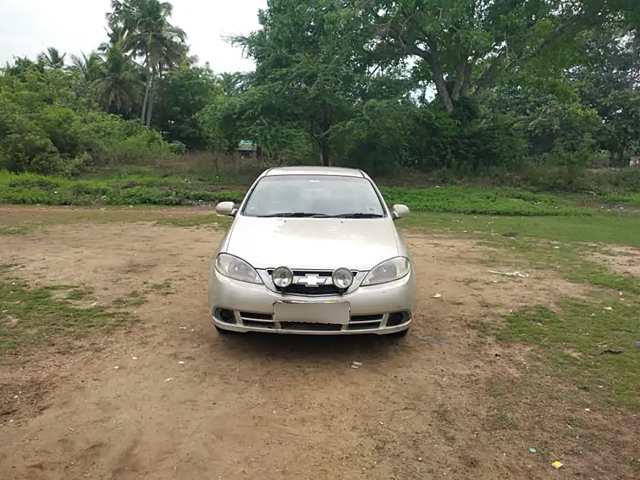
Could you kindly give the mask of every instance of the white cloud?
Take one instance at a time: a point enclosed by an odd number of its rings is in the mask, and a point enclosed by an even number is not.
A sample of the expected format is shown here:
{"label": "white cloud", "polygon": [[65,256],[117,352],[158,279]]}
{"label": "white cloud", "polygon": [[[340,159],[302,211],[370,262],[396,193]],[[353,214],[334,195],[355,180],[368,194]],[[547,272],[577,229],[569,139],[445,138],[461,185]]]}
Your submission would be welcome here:
{"label": "white cloud", "polygon": [[[0,0],[0,66],[15,56],[26,56],[33,58],[50,46],[69,54],[89,53],[106,39],[105,24],[105,14],[110,10],[110,0],[4,0]],[[233,48],[221,38],[231,34],[245,34],[259,28],[257,17],[259,8],[266,8],[267,0],[206,1],[200,0],[172,0],[174,7],[172,23],[183,28],[188,35],[188,42],[191,46],[191,52],[199,57],[201,63],[208,61],[215,72],[232,71],[246,71],[254,68],[253,61],[242,58],[241,48]]]}

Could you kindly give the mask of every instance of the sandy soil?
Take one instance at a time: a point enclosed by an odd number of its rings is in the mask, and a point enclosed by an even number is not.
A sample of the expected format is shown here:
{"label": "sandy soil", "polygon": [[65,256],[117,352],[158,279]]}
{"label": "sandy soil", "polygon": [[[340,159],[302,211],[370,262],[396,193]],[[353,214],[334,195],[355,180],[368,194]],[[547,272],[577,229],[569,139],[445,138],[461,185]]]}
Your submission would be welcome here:
{"label": "sandy soil", "polygon": [[[206,279],[208,263],[222,233],[210,227],[180,228],[152,223],[89,223],[58,224],[26,235],[0,237],[0,263],[19,263],[16,273],[32,284],[83,284],[95,288],[96,301],[108,302],[151,284],[169,282],[172,293],[149,293],[146,305],[134,309],[141,321],[132,328],[105,339],[95,338],[65,356],[45,350],[27,363],[0,366],[0,458],[0,478],[5,479],[298,479],[546,479],[565,474],[573,478],[624,479],[638,478],[631,465],[638,452],[637,419],[622,415],[612,419],[596,412],[585,413],[587,396],[573,385],[559,385],[530,363],[526,348],[496,346],[484,332],[498,321],[498,315],[572,289],[544,272],[530,272],[531,278],[510,278],[488,273],[484,250],[470,241],[406,232],[420,273],[420,305],[415,325],[406,339],[355,337],[334,339],[275,336],[219,336],[212,327],[206,310]],[[579,434],[566,418],[574,418],[597,439]],[[47,210],[24,211],[30,221]],[[558,473],[550,465],[555,459],[566,463]],[[353,361],[363,362],[359,369],[350,368]]]}
{"label": "sandy soil", "polygon": [[596,261],[604,264],[615,272],[625,274],[640,276],[640,250],[634,248],[623,246],[613,246],[615,247],[601,248],[601,252],[593,253],[592,258]]}

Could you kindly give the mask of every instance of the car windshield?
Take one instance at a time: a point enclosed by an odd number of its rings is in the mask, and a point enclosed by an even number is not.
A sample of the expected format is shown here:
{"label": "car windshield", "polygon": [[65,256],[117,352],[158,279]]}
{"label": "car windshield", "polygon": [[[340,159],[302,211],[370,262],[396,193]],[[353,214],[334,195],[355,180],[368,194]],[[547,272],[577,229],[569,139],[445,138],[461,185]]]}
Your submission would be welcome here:
{"label": "car windshield", "polygon": [[242,213],[246,216],[257,217],[305,217],[378,218],[386,216],[382,202],[370,181],[364,178],[341,176],[319,175],[282,175],[261,178],[248,198]]}

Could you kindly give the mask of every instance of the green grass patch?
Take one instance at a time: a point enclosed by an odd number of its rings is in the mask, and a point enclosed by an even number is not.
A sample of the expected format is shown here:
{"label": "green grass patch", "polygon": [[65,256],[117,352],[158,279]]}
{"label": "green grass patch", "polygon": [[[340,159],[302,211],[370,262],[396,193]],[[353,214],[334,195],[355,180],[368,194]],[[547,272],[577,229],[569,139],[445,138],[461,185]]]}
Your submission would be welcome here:
{"label": "green grass patch", "polygon": [[[523,217],[463,215],[444,213],[416,213],[400,220],[397,224],[404,228],[419,228],[426,231],[466,236],[499,250],[484,261],[488,268],[507,271],[519,270],[528,273],[539,282],[544,282],[547,275],[560,276],[573,283],[584,285],[583,298],[541,299],[540,305],[526,308],[506,317],[503,327],[494,327],[491,323],[477,322],[471,326],[484,335],[495,336],[502,342],[516,342],[538,346],[533,353],[539,360],[541,367],[560,381],[572,384],[593,396],[594,402],[604,405],[640,410],[640,343],[640,323],[637,319],[640,308],[640,278],[631,275],[615,273],[589,257],[607,244],[626,245],[640,249],[640,216],[613,212],[592,215]],[[506,418],[494,418],[493,428],[505,428],[509,423]],[[514,239],[503,236],[506,232],[518,232]],[[620,354],[601,353],[607,350],[622,351]],[[490,303],[480,303],[484,308],[491,308]]]}
{"label": "green grass patch", "polygon": [[[203,202],[242,201],[246,192],[246,187],[239,186],[228,187],[220,183],[219,179],[212,181],[202,178],[187,178],[176,176],[119,175],[112,178],[97,178],[71,179],[28,174],[18,175],[0,171],[0,203],[9,204],[72,205],[191,205]],[[424,188],[382,187],[380,187],[388,205],[399,203],[406,204],[414,212],[454,213],[486,215],[550,216],[595,215],[599,210],[583,206],[586,198],[582,196],[562,196],[530,192],[512,188],[464,187],[455,186]]]}
{"label": "green grass patch", "polygon": [[[537,356],[552,367],[557,376],[583,390],[589,391],[605,404],[612,406],[623,406],[633,410],[640,410],[640,343],[640,324],[635,320],[640,309],[640,304],[637,300],[589,302],[572,299],[559,301],[555,309],[542,305],[526,308],[507,316],[504,328],[497,332],[497,339],[504,342],[518,342],[538,346]],[[605,353],[609,351],[621,353]]]}
{"label": "green grass patch", "polygon": [[626,193],[616,193],[603,195],[599,198],[604,202],[615,204],[621,204],[636,205],[640,206],[640,192],[628,192]]}
{"label": "green grass patch", "polygon": [[594,210],[579,205],[583,197],[568,197],[546,194],[538,194],[510,188],[452,187],[414,189],[394,187],[380,188],[388,205],[392,205],[398,203],[407,205],[412,211],[421,212],[473,214],[482,215],[554,216],[565,215],[594,215]]}
{"label": "green grass patch", "polygon": [[124,177],[105,180],[77,180],[28,174],[17,175],[0,171],[0,203],[9,204],[72,205],[192,205],[200,202],[241,201],[245,192],[237,191],[228,191],[221,187],[187,179],[165,178]]}
{"label": "green grass patch", "polygon": [[166,218],[158,221],[158,223],[180,227],[190,227],[208,225],[216,225],[226,229],[232,222],[232,217],[225,217],[213,214],[214,215],[201,215],[189,217],[175,218]]}
{"label": "green grass patch", "polygon": [[85,288],[73,288],[66,296],[66,300],[79,301],[84,300],[88,297],[93,294],[93,290]]}
{"label": "green grass patch", "polygon": [[84,299],[88,293],[86,290],[72,287],[68,298],[60,298],[55,293],[62,290],[70,290],[69,286],[34,288],[15,282],[0,280],[0,350],[0,363],[10,355],[18,355],[23,356],[33,351],[34,348],[43,345],[54,345],[58,347],[69,344],[95,332],[107,332],[132,320],[125,312],[116,313],[105,307],[96,305],[90,308],[81,308],[73,305],[71,300]]}
{"label": "green grass patch", "polygon": [[[467,235],[500,251],[486,260],[487,266],[498,270],[526,272],[542,283],[548,273],[565,278],[569,282],[584,285],[583,298],[558,298],[541,299],[540,305],[525,308],[505,317],[504,325],[498,329],[482,322],[477,328],[487,335],[495,335],[499,341],[535,345],[534,355],[555,378],[588,392],[595,402],[605,406],[624,407],[635,411],[640,410],[640,343],[640,323],[636,320],[640,307],[640,277],[616,273],[588,257],[601,249],[601,244],[622,244],[640,248],[640,216],[613,213],[588,216],[497,217],[418,213],[401,220],[399,226],[420,227],[433,231]],[[502,236],[507,232],[519,232],[515,238]],[[602,353],[609,349],[620,354]],[[496,419],[495,428],[502,422]]]}
{"label": "green grass patch", "polygon": [[28,227],[24,226],[6,226],[0,225],[0,236],[7,235],[23,235],[29,232],[30,230]]}
{"label": "green grass patch", "polygon": [[157,294],[164,295],[168,295],[174,292],[170,280],[167,279],[163,281],[164,282],[149,285],[149,291]]}
{"label": "green grass patch", "polygon": [[143,293],[136,290],[130,292],[122,298],[117,299],[113,302],[113,306],[119,309],[125,309],[131,307],[140,307],[146,303],[146,299]]}
{"label": "green grass patch", "polygon": [[518,232],[517,240],[523,237],[528,237],[563,242],[576,242],[618,244],[640,248],[640,215],[627,214],[615,212],[599,212],[595,215],[530,217],[524,216],[515,217],[505,216],[461,215],[430,213],[413,213],[397,222],[398,226],[406,228],[423,228],[434,231],[447,231],[500,237],[503,233]]}

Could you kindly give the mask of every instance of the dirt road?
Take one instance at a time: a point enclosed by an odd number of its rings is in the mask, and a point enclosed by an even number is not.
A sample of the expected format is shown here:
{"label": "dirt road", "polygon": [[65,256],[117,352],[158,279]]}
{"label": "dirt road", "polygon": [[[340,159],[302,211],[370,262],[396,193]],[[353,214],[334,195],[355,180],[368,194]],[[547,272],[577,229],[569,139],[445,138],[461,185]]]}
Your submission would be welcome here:
{"label": "dirt road", "polygon": [[[412,332],[400,342],[384,338],[308,338],[277,336],[219,336],[212,327],[206,308],[206,278],[208,263],[222,233],[210,227],[180,228],[149,223],[75,223],[49,227],[26,235],[0,237],[0,263],[18,263],[17,274],[32,285],[83,284],[95,289],[95,301],[107,303],[152,284],[165,283],[167,290],[149,292],[144,305],[133,308],[140,322],[108,339],[92,339],[76,351],[59,354],[46,349],[26,364],[0,366],[0,384],[18,394],[16,412],[0,417],[0,479],[263,479],[547,479],[559,474],[549,464],[558,458],[570,466],[572,478],[632,478],[629,470],[611,468],[612,457],[632,454],[625,443],[589,452],[585,439],[575,438],[565,425],[567,413],[584,409],[567,402],[567,391],[573,400],[581,398],[570,386],[557,385],[532,367],[529,378],[526,352],[520,348],[497,347],[484,332],[503,312],[573,288],[541,272],[530,279],[496,278],[481,261],[488,251],[469,241],[405,232],[419,271],[420,308]],[[604,432],[612,438],[629,439],[634,427],[594,417],[585,420],[597,436]],[[351,368],[352,361],[363,362],[359,369]]]}

